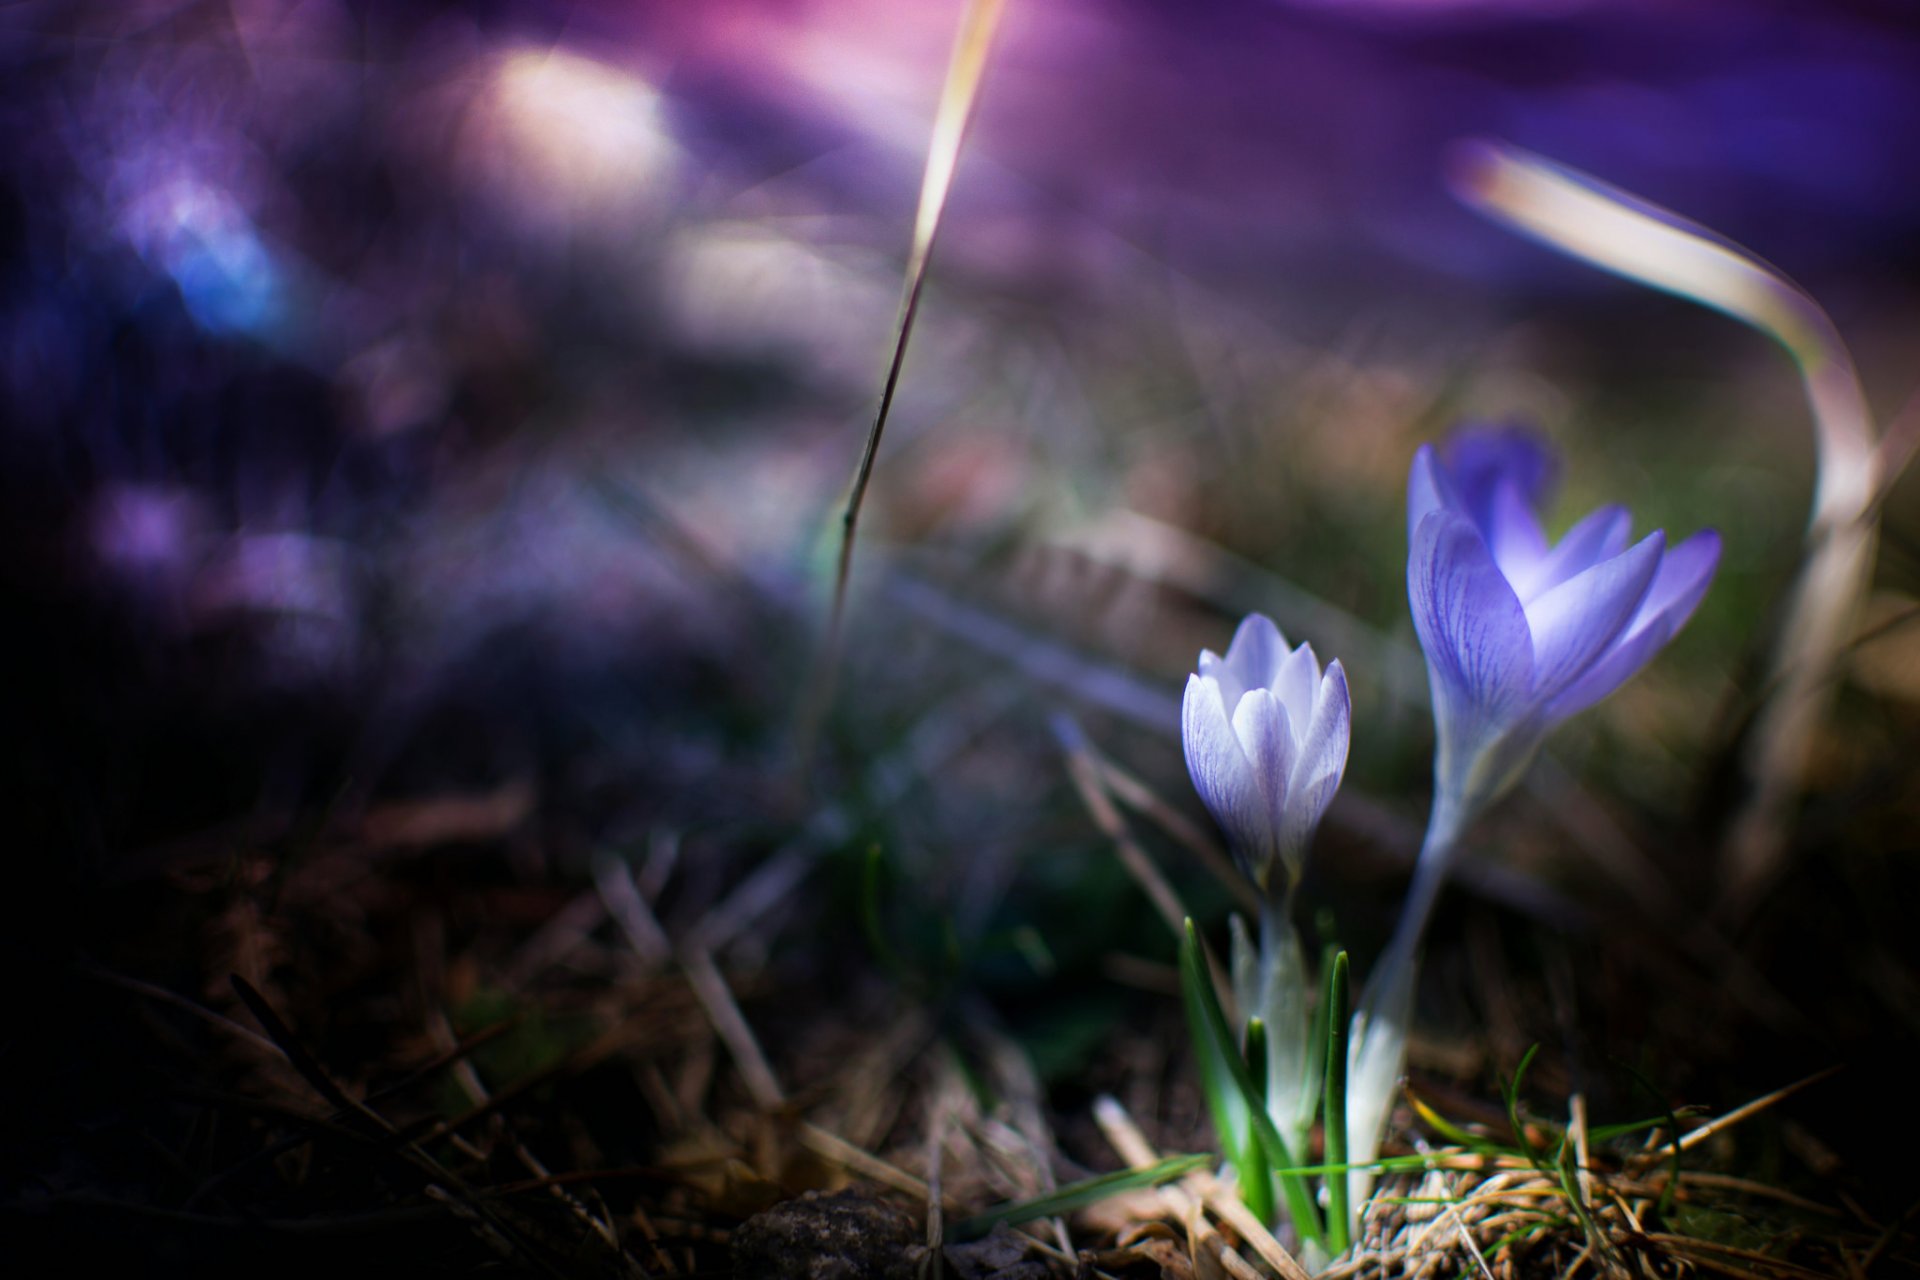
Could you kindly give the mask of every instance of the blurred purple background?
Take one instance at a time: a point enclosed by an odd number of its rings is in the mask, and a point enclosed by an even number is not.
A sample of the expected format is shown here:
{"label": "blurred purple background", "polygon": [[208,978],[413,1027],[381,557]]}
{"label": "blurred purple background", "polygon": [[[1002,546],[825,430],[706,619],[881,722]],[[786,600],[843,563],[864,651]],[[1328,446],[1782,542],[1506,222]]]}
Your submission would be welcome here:
{"label": "blurred purple background", "polygon": [[[0,27],[0,346],[9,642],[24,689],[16,739],[38,797],[85,809],[88,782],[160,751],[171,758],[120,796],[159,793],[229,752],[211,792],[145,825],[167,830],[280,786],[292,802],[338,767],[373,789],[417,754],[449,772],[507,773],[559,741],[621,742],[660,784],[709,775],[731,747],[684,730],[712,697],[766,696],[765,717],[796,677],[830,511],[848,474],[881,367],[926,139],[959,6],[884,1],[425,5],[314,0],[9,4]],[[1156,404],[1135,394],[1141,357],[1223,329],[1316,351],[1370,341],[1446,363],[1543,312],[1586,348],[1587,368],[1705,379],[1747,341],[1726,326],[1567,262],[1478,219],[1446,194],[1446,149],[1462,136],[1493,135],[1595,173],[1754,247],[1809,286],[1861,348],[1870,383],[1902,397],[1907,369],[1874,362],[1916,335],[1920,33],[1906,4],[1689,2],[1013,3],[958,179],[898,433],[917,459],[886,476],[876,537],[983,528],[1030,504],[1036,451],[1068,473],[1097,461],[1121,403],[1150,442]],[[1115,482],[1149,512],[1181,462],[1162,457]],[[1389,509],[1403,445],[1383,436],[1360,471]],[[927,445],[924,427],[958,416],[992,430]],[[313,766],[309,737],[345,763]]]}

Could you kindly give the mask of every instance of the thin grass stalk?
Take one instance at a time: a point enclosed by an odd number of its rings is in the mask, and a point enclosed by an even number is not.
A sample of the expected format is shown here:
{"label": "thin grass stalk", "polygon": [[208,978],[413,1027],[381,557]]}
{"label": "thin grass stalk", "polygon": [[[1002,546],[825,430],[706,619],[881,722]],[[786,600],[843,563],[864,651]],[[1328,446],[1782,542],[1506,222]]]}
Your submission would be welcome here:
{"label": "thin grass stalk", "polygon": [[826,641],[800,718],[803,759],[832,700],[843,639],[843,620],[859,518],[900,380],[920,300],[951,185],[1005,0],[969,0],[957,33],[937,110],[919,197],[893,346],[876,414],[863,446],[841,520],[841,534]]}

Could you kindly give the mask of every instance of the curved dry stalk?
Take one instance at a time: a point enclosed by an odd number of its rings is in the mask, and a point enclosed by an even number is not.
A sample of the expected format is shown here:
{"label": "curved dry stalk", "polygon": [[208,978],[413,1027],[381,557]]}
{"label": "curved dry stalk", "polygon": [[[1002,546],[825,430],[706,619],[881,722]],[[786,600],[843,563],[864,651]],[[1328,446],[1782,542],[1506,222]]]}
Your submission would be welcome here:
{"label": "curved dry stalk", "polygon": [[1873,421],[1849,353],[1831,320],[1807,292],[1762,260],[1710,231],[1586,175],[1501,143],[1473,143],[1457,153],[1455,189],[1468,204],[1560,250],[1604,269],[1729,314],[1782,344],[1799,369],[1812,413],[1818,473],[1801,568],[1787,600],[1767,682],[1774,691],[1755,719],[1741,762],[1747,793],[1723,849],[1722,910],[1737,921],[1783,868],[1794,801],[1812,740],[1835,693],[1829,675],[1847,642],[1869,583],[1875,553],[1884,464],[1904,461],[1877,448]]}

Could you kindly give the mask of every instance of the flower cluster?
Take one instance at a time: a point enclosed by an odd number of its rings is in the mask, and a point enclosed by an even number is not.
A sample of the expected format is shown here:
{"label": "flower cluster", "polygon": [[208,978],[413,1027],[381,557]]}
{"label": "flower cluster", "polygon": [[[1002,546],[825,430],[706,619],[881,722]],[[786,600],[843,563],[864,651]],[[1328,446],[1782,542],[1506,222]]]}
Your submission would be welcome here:
{"label": "flower cluster", "polygon": [[[1627,510],[1603,506],[1550,542],[1536,514],[1552,483],[1553,461],[1536,439],[1519,430],[1461,432],[1442,452],[1423,445],[1413,460],[1408,491],[1408,594],[1416,631],[1427,659],[1436,731],[1433,806],[1418,866],[1396,932],[1356,1007],[1345,1041],[1342,1116],[1333,1113],[1334,1073],[1328,1072],[1329,1153],[1338,1125],[1350,1165],[1363,1167],[1377,1152],[1402,1067],[1425,926],[1466,825],[1515,783],[1552,727],[1609,694],[1648,662],[1682,627],[1707,591],[1721,552],[1717,533],[1702,530],[1671,548],[1660,530],[1633,542]],[[1308,645],[1291,650],[1273,622],[1255,614],[1244,620],[1223,658],[1204,651],[1186,689],[1181,720],[1186,757],[1195,787],[1264,897],[1258,948],[1235,921],[1233,973],[1243,1032],[1258,1018],[1266,1034],[1266,1110],[1292,1150],[1302,1150],[1316,1103],[1305,964],[1288,915],[1308,845],[1345,772],[1351,715],[1345,673],[1337,660],[1322,670]],[[1356,1167],[1345,1190],[1358,1205],[1370,1178]]]}

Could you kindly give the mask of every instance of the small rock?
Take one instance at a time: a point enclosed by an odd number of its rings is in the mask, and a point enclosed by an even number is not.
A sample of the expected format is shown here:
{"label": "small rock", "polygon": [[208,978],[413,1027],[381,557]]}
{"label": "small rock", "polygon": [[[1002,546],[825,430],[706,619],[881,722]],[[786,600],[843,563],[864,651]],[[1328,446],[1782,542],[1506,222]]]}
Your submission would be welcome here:
{"label": "small rock", "polygon": [[917,1280],[926,1249],[917,1226],[907,1214],[891,1204],[854,1190],[827,1195],[813,1191],[750,1218],[732,1233],[729,1244],[734,1276],[739,1280]]}

